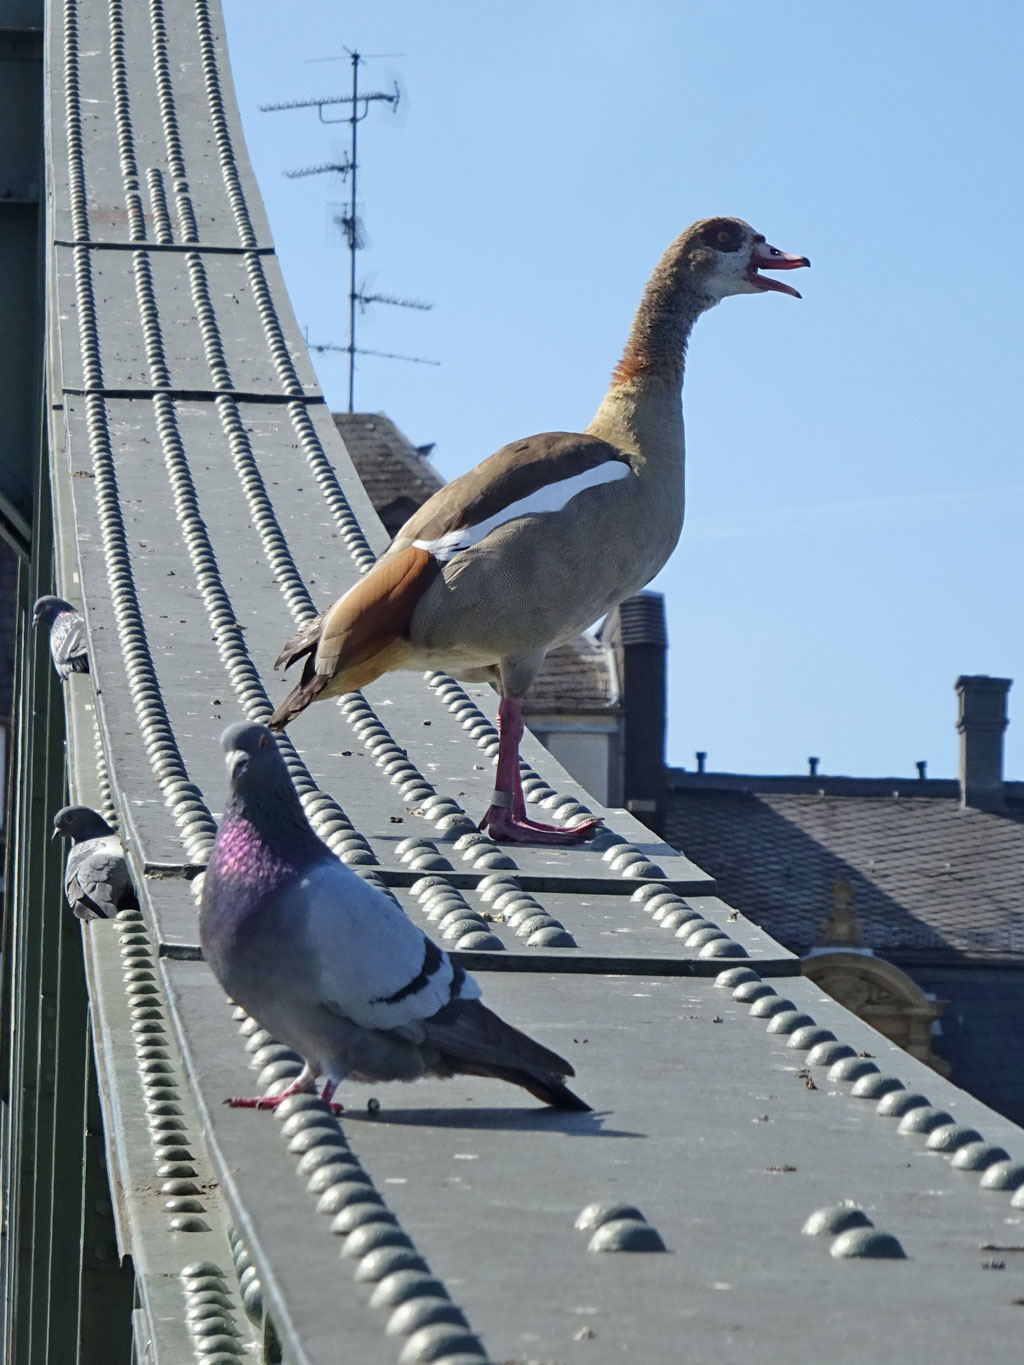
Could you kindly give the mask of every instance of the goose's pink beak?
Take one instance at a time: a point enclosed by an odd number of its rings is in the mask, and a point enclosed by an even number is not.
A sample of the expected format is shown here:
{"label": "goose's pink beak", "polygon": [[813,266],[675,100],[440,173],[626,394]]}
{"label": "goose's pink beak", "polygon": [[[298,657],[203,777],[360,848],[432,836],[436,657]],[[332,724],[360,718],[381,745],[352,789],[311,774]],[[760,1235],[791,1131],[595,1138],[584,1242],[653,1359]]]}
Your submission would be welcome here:
{"label": "goose's pink beak", "polygon": [[785,253],[763,241],[756,242],[751,253],[750,267],[746,278],[760,290],[772,290],[789,294],[797,298],[801,298],[800,293],[794,288],[778,280],[758,274],[758,269],[785,270],[811,266],[808,257]]}

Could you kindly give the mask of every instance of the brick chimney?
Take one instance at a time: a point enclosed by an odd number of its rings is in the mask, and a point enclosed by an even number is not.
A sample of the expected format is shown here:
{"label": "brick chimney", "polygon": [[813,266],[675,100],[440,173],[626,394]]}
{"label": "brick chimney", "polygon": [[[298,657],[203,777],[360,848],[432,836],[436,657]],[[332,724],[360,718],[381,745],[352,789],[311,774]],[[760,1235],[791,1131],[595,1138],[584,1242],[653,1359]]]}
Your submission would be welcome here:
{"label": "brick chimney", "polygon": [[1008,723],[1005,699],[1013,680],[977,675],[959,677],[954,685],[959,702],[957,728],[960,735],[959,773],[962,807],[998,811],[1005,808],[1003,781],[1003,735]]}
{"label": "brick chimney", "polygon": [[599,636],[614,650],[618,666],[623,712],[623,753],[622,757],[623,801],[627,808],[654,831],[661,831],[664,811],[665,775],[664,754],[666,722],[666,635],[663,595],[644,591],[626,600],[607,617]]}

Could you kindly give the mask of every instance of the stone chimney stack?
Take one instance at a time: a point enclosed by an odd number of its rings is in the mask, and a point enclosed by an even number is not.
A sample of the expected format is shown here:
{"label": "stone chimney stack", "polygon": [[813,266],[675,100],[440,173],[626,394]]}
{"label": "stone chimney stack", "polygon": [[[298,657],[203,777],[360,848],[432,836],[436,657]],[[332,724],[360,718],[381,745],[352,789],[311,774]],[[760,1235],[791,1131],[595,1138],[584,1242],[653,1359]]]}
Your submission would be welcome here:
{"label": "stone chimney stack", "polygon": [[1003,780],[1003,735],[1008,723],[1006,701],[1012,680],[978,675],[958,677],[955,686],[959,704],[957,727],[960,737],[959,774],[962,807],[998,811],[1005,808]]}

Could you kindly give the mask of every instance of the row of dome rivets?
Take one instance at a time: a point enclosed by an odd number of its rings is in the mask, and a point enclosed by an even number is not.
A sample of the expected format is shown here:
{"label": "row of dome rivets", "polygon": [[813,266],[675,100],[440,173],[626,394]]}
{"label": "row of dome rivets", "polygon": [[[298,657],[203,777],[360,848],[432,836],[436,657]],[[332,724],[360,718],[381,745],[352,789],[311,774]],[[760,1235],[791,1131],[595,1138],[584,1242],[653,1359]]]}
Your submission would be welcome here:
{"label": "row of dome rivets", "polygon": [[72,235],[75,240],[87,240],[89,231],[85,185],[80,85],[78,62],[79,49],[77,16],[78,10],[76,0],[66,0],[65,9],[64,40],[65,125],[67,130],[69,170],[69,195],[72,223]]}
{"label": "row of dome rivets", "polygon": [[126,70],[122,12],[122,0],[109,0],[111,74],[113,91],[113,110],[122,176],[125,183],[128,230],[130,240],[145,240],[145,222],[138,187],[138,177],[132,129],[128,83]]}
{"label": "row of dome rivets", "polygon": [[[476,889],[483,899],[493,904],[501,919],[518,937],[526,940],[526,947],[568,948],[577,946],[575,940],[560,921],[546,912],[542,906],[512,878],[498,874],[492,874],[483,878]],[[459,910],[455,895],[465,904],[460,895],[439,878],[426,876],[415,883],[410,893],[423,903],[428,919],[443,921],[449,906],[454,915]],[[475,933],[468,939],[458,938],[455,947],[471,949],[481,946],[475,939]],[[487,922],[467,909],[462,918],[473,917],[479,922],[478,928],[489,934]],[[499,946],[501,942],[495,935],[490,935]]]}
{"label": "row of dome rivets", "polygon": [[[173,400],[159,394],[154,399],[160,435],[177,508],[202,595],[217,639],[218,648],[233,684],[251,717],[265,718],[271,708],[240,631],[217,568],[217,564],[199,508],[193,482],[178,430]],[[293,782],[303,798],[315,826],[346,863],[375,863],[371,850],[333,799],[320,792],[287,738],[280,741]],[[313,799],[316,803],[316,812],[309,809]]]}
{"label": "row of dome rivets", "polygon": [[958,1170],[981,1173],[981,1188],[1013,1192],[1012,1206],[1024,1208],[1024,1163],[1013,1162],[1002,1148],[988,1144],[974,1128],[956,1123],[950,1113],[932,1106],[924,1095],[908,1090],[899,1077],[883,1075],[873,1060],[859,1056],[852,1047],[836,1040],[828,1030],[819,1030],[809,1016],[795,1010],[791,1002],[782,998],[750,968],[733,968],[719,974],[715,984],[731,990],[735,1000],[751,1004],[750,1015],[769,1018],[769,1031],[790,1033],[789,1046],[808,1050],[807,1064],[827,1066],[830,1083],[852,1083],[851,1096],[877,1101],[876,1112],[880,1117],[898,1118],[898,1134],[925,1136],[927,1149],[952,1156],[951,1165]]}
{"label": "row of dome rivets", "polygon": [[[179,498],[179,519],[187,526],[191,552],[194,545],[206,560],[205,566],[195,561],[197,577],[218,641],[218,648],[250,717],[265,720],[272,708],[259,675],[250,657],[216,566],[216,560],[201,515],[186,458],[176,434],[164,456],[173,464],[172,483]],[[222,396],[216,404],[253,517],[275,576],[291,608],[312,612],[312,604],[276,520],[234,400]],[[292,781],[315,828],[344,863],[357,868],[377,864],[371,849],[335,800],[318,788],[287,736],[278,740]]]}
{"label": "row of dome rivets", "polygon": [[266,280],[261,259],[255,249],[257,242],[239,175],[219,81],[215,46],[205,3],[199,2],[195,8],[210,119],[217,146],[223,180],[242,246],[248,249],[245,260],[252,296],[262,323],[268,348],[284,393],[300,396],[303,392],[284,338],[275,304]]}
{"label": "row of dome rivets", "polygon": [[830,1236],[834,1238],[829,1255],[838,1259],[906,1259],[906,1254],[898,1240],[893,1235],[877,1229],[862,1209],[851,1203],[845,1203],[820,1209],[811,1214],[803,1225],[802,1232],[810,1236]]}
{"label": "row of dome rivets", "polygon": [[150,195],[151,214],[155,239],[160,244],[165,245],[173,243],[173,230],[166,198],[162,174],[159,168],[153,166],[147,170],[146,176]]}
{"label": "row of dome rivets", "polygon": [[261,1282],[258,1270],[253,1263],[248,1249],[235,1228],[231,1225],[228,1229],[228,1239],[231,1250],[243,1308],[250,1321],[258,1327],[263,1327],[265,1319],[265,1312]]}
{"label": "row of dome rivets", "polygon": [[486,920],[471,909],[460,891],[441,877],[431,875],[420,879],[411,887],[411,893],[419,902],[428,921],[438,926],[442,938],[458,949],[484,951],[501,951],[505,948],[500,938],[489,929]]}
{"label": "row of dome rivets", "polygon": [[238,1358],[249,1354],[240,1340],[241,1334],[234,1320],[235,1307],[225,1274],[214,1262],[204,1261],[191,1264],[183,1268],[179,1275],[184,1290],[186,1305],[185,1320],[192,1339],[197,1359],[205,1365],[237,1365]]}
{"label": "row of dome rivets", "polygon": [[181,239],[185,242],[198,241],[198,231],[186,176],[186,170],[176,115],[172,80],[169,61],[166,28],[164,23],[162,0],[150,0],[150,16],[152,36],[153,66],[169,171],[175,195]]}
{"label": "row of dome rivets", "polygon": [[226,189],[243,246],[252,248],[257,245],[236,165],[218,76],[216,52],[206,0],[196,0],[195,6],[197,29],[211,124],[217,146]]}
{"label": "row of dome rivets", "polygon": [[163,347],[148,254],[144,252],[135,252],[133,256],[133,267],[136,283],[136,291],[151,382],[157,388],[170,386],[170,378]]}
{"label": "row of dome rivets", "polygon": [[666,1252],[666,1247],[660,1235],[635,1205],[618,1201],[594,1203],[584,1208],[575,1221],[575,1230],[592,1233],[587,1249],[592,1252]]}
{"label": "row of dome rivets", "polygon": [[335,470],[324,451],[306,405],[300,401],[288,404],[289,416],[319,489],[326,502],[341,536],[359,572],[364,573],[374,566],[376,558],[342,488]]}
{"label": "row of dome rivets", "polygon": [[[210,44],[208,50],[205,54],[206,71],[208,69],[208,90],[210,86],[210,72],[213,72],[213,77],[214,85],[216,85],[216,68],[209,67],[209,60],[212,55],[213,50],[212,45],[212,40],[210,40]],[[308,414],[304,414],[304,409],[302,409],[302,405],[292,404],[288,406],[289,408],[295,409],[294,416],[299,416],[299,410],[306,419]],[[255,266],[259,267],[258,257],[254,257],[253,260]],[[489,861],[493,864],[494,859],[493,854],[490,854]],[[449,811],[444,813],[446,815],[450,815],[454,812]],[[501,859],[502,855],[499,851],[498,854],[498,859]],[[223,141],[220,136],[218,133],[218,141]],[[492,736],[494,736],[493,728],[490,728],[490,732],[492,732]],[[481,861],[478,856],[474,861]],[[217,95],[217,100],[213,101],[215,105],[219,97]],[[201,23],[206,21],[201,18]],[[313,433],[314,437],[315,442],[315,433]],[[317,441],[314,445],[318,445]],[[486,851],[490,853],[490,849]]]}
{"label": "row of dome rivets", "polygon": [[454,847],[475,870],[487,872],[502,868],[516,869],[515,861],[486,835],[482,833],[454,798],[438,794],[417,769],[360,693],[352,693],[339,699],[339,707],[368,753],[382,766],[400,759],[403,766],[398,774],[400,790],[407,801],[414,799],[418,812],[437,826],[445,837],[455,836]]}
{"label": "row of dome rivets", "polygon": [[615,836],[613,831],[607,831],[616,842],[607,843],[602,853],[602,861],[608,863],[611,869],[623,876],[632,878],[643,877],[665,877],[664,870],[650,862],[636,846]]}
{"label": "row of dome rivets", "polygon": [[188,252],[185,257],[196,320],[198,324],[213,387],[218,390],[230,389],[234,386],[228,367],[214,308],[211,302],[205,269],[201,255],[196,252]]}
{"label": "row of dome rivets", "polygon": [[[638,888],[630,897],[631,903],[636,903],[661,927],[670,931],[693,952],[703,959],[748,957],[747,951],[716,924],[707,920],[681,897],[664,886],[653,883]],[[657,875],[665,875],[658,868]]]}
{"label": "row of dome rivets", "polygon": [[[150,9],[153,22],[155,62],[171,170],[176,182],[184,186],[184,164],[181,158],[169,74],[166,63],[166,40],[160,4],[155,0]],[[201,257],[191,253],[187,259],[199,318],[215,385],[223,387],[230,384],[212,308],[210,304]],[[143,307],[144,329],[147,322],[151,333],[149,347],[151,364],[163,365],[162,348],[157,347],[158,333],[151,335],[155,321],[155,306],[150,285],[148,306]],[[350,855],[345,861],[375,861],[361,837],[360,848],[348,851]],[[189,808],[192,813],[202,815],[205,809],[200,801],[194,800],[199,794],[194,788]],[[158,370],[154,377],[154,383],[168,382],[165,370],[163,374]],[[216,566],[208,546],[200,546],[200,551]],[[249,685],[255,701],[264,700],[268,709],[269,702]],[[196,233],[185,231],[185,240],[194,239]],[[158,698],[159,693],[155,686],[151,689]],[[148,260],[144,270],[148,278]]]}
{"label": "row of dome rivets", "polygon": [[[132,574],[114,467],[104,401],[94,394],[86,397],[86,413],[105,558],[125,671],[145,749],[163,790],[167,792],[172,780],[182,784],[178,790],[167,795],[189,856],[196,861],[204,861],[215,836],[215,822],[187,777],[158,684],[145,633]],[[92,308],[91,286],[79,299],[80,312]]]}
{"label": "row of dome rivets", "polygon": [[164,1043],[165,1027],[160,990],[155,977],[155,965],[150,938],[138,909],[118,911],[119,945],[124,969],[123,974],[135,1038],[136,1054],[154,1157],[162,1177],[166,1162],[179,1166],[173,1175],[165,1176],[160,1192],[167,1196],[164,1206],[172,1230],[180,1232],[209,1231],[209,1225],[200,1215],[206,1212],[198,1187],[189,1178],[195,1175],[180,1102],[180,1093],[174,1067]]}
{"label": "row of dome rivets", "polygon": [[374,1286],[370,1306],[388,1312],[387,1333],[406,1338],[399,1359],[400,1365],[417,1365],[421,1362],[451,1363],[464,1358],[475,1365],[484,1365],[487,1359],[479,1341],[439,1280],[433,1275],[355,1157],[333,1112],[312,1093],[287,1097],[275,1111],[290,1152],[298,1158],[296,1172],[316,1201],[317,1213],[331,1218],[331,1232],[343,1238],[342,1259],[354,1262],[353,1279]]}

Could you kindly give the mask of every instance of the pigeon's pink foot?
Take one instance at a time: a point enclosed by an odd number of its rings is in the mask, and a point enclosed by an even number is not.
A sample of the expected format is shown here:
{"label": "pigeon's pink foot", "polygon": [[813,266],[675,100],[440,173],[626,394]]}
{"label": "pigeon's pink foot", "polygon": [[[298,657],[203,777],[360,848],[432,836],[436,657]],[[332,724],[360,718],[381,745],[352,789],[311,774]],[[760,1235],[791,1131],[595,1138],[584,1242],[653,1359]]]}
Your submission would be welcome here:
{"label": "pigeon's pink foot", "polygon": [[336,1083],[329,1080],[325,1082],[320,1098],[330,1109],[332,1113],[336,1116],[340,1115],[344,1110],[344,1106],[339,1102],[333,1102],[332,1097],[336,1088]]}
{"label": "pigeon's pink foot", "polygon": [[[297,1094],[315,1093],[316,1083],[316,1076],[307,1064],[294,1082],[279,1094],[267,1096],[243,1097],[230,1097],[223,1102],[228,1106],[234,1108],[248,1108],[273,1111],[286,1099]],[[324,1088],[324,1099],[329,1101],[335,1087],[329,1081]],[[331,1106],[334,1112],[338,1112],[340,1107]]]}
{"label": "pigeon's pink foot", "polygon": [[248,1108],[273,1111],[288,1097],[289,1093],[297,1093],[293,1091],[274,1096],[236,1097],[231,1097],[222,1101],[226,1105],[233,1108]]}
{"label": "pigeon's pink foot", "polygon": [[575,844],[587,839],[602,822],[598,819],[586,820],[572,826],[553,826],[534,821],[504,806],[493,805],[488,808],[478,828],[486,831],[495,840],[521,843],[560,846]]}

